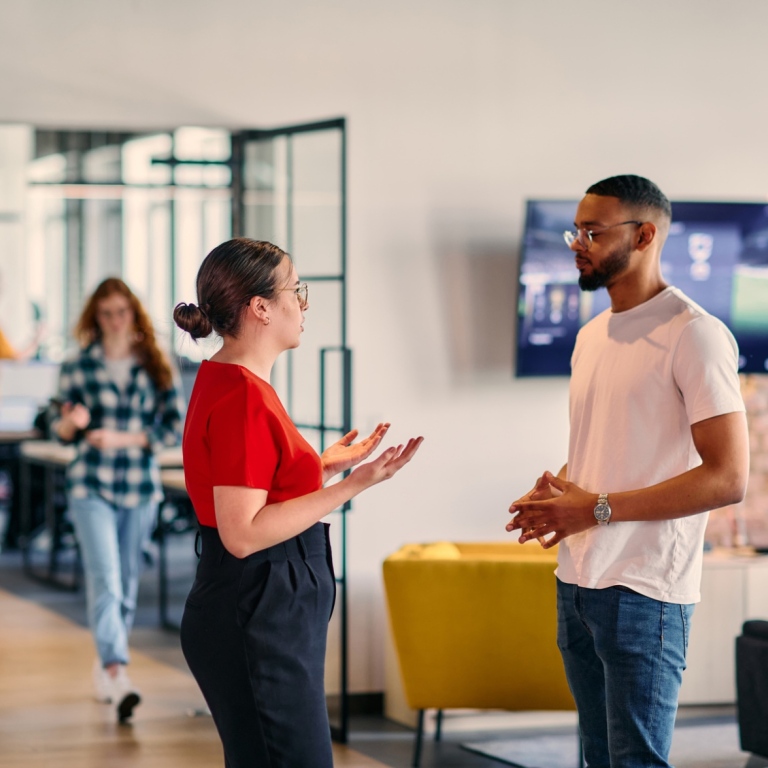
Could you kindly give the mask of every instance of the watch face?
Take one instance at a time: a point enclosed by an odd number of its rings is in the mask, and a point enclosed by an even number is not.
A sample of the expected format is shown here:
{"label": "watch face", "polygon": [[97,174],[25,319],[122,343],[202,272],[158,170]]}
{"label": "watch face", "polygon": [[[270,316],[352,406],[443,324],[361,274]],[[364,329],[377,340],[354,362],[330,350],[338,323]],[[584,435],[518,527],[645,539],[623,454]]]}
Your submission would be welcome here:
{"label": "watch face", "polygon": [[606,504],[598,504],[594,509],[594,517],[599,521],[606,521],[610,518],[611,514],[610,507]]}

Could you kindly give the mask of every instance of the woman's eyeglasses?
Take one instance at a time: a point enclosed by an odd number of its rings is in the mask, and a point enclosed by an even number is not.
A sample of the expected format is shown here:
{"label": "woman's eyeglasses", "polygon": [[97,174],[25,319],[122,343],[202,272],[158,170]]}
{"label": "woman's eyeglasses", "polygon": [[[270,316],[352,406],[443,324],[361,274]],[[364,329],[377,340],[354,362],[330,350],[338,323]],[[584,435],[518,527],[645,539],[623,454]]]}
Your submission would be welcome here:
{"label": "woman's eyeglasses", "polygon": [[292,291],[297,297],[300,305],[303,310],[308,304],[308,283],[301,283],[298,287],[292,288],[285,288],[279,290],[285,290]]}
{"label": "woman's eyeglasses", "polygon": [[[301,283],[300,286],[287,288],[277,289],[277,291],[292,291],[296,296],[302,309],[306,308],[308,304],[308,287],[307,283]],[[249,298],[245,305],[249,304],[251,299]]]}

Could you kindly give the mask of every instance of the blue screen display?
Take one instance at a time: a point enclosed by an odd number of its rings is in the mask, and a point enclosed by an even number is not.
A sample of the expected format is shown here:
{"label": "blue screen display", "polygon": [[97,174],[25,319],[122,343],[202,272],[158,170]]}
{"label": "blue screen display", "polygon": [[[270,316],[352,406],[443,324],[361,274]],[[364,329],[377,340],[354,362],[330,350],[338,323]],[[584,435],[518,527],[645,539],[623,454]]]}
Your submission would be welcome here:
{"label": "blue screen display", "polygon": [[[735,336],[740,348],[740,371],[746,373],[768,373],[768,203],[690,202],[672,202],[673,220],[662,254],[662,272],[666,282],[677,287],[707,311],[723,320]],[[573,253],[563,241],[563,231],[572,228],[578,201],[531,200],[526,203],[526,219],[519,274],[517,352],[516,372],[518,376],[570,375],[570,358],[579,327],[611,304],[606,290],[581,292]]]}

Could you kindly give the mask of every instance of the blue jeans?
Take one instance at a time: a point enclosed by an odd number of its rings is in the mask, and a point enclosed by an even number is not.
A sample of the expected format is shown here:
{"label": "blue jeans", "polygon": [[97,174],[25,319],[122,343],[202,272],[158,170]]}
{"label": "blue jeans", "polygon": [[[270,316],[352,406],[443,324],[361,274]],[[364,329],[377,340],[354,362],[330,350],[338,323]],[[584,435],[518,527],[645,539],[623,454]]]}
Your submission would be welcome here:
{"label": "blue jeans", "polygon": [[693,606],[660,602],[621,587],[587,589],[557,581],[558,643],[563,659],[567,678],[578,709],[579,724],[587,768],[667,768],[687,647]]}
{"label": "blue jeans", "polygon": [[143,547],[150,534],[156,515],[157,503],[149,502],[131,509],[118,508],[96,495],[83,499],[68,499],[68,509],[74,525],[84,564],[88,622],[94,637],[98,655],[103,666],[115,663],[127,664],[129,660],[128,636],[132,627],[135,614]]}

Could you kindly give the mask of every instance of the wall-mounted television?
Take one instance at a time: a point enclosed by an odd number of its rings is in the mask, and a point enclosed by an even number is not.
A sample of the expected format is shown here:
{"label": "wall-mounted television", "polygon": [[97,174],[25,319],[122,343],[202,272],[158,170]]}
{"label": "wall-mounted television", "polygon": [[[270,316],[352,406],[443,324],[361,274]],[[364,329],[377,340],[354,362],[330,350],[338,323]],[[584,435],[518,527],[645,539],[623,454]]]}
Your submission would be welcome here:
{"label": "wall-mounted television", "polygon": [[[740,350],[740,371],[744,373],[768,373],[768,203],[706,202],[678,202],[672,201],[673,222],[662,255],[662,271],[666,281],[680,289],[709,312],[723,320],[735,336]],[[572,228],[578,200],[529,200],[526,204],[526,217],[519,269],[516,374],[520,376],[557,376],[570,374],[570,359],[579,327],[611,304],[606,291],[582,292],[579,288],[573,253],[563,241],[563,231]]]}

